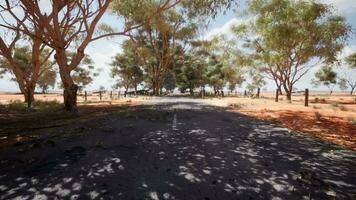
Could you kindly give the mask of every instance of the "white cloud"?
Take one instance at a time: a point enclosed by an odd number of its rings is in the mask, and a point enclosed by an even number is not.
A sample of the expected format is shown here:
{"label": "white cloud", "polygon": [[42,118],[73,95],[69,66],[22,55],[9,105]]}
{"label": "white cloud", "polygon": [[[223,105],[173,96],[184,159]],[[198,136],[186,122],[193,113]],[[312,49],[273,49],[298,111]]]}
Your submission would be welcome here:
{"label": "white cloud", "polygon": [[332,4],[337,10],[338,11],[342,13],[344,12],[349,13],[354,13],[356,9],[356,1],[354,0],[325,0],[320,2],[323,2],[321,3]]}
{"label": "white cloud", "polygon": [[225,35],[230,38],[231,37],[233,36],[232,30],[233,26],[241,24],[246,22],[247,21],[249,20],[245,19],[239,19],[235,17],[236,18],[233,18],[228,21],[223,25],[221,27],[215,28],[209,31],[205,34],[204,39],[212,39],[214,36]]}

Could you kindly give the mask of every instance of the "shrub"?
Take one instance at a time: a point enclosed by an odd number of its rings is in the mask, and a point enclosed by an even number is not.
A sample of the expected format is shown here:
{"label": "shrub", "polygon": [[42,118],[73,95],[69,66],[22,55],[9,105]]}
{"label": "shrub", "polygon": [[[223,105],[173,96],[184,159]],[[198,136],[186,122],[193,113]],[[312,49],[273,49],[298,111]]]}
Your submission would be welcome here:
{"label": "shrub", "polygon": [[314,109],[319,109],[321,108],[317,106],[313,106]]}
{"label": "shrub", "polygon": [[8,110],[15,111],[25,111],[27,108],[26,104],[23,102],[19,100],[15,100],[13,101],[11,100],[8,105],[7,108]]}
{"label": "shrub", "polygon": [[337,103],[332,103],[331,106],[335,108],[340,106],[339,105],[338,103]]}
{"label": "shrub", "polygon": [[239,103],[235,104],[230,104],[229,107],[231,107],[235,109],[240,109],[244,106],[241,104],[237,104]]}
{"label": "shrub", "polygon": [[322,115],[318,112],[315,112],[315,117],[317,121],[320,121],[322,119]]}
{"label": "shrub", "polygon": [[62,109],[62,105],[57,101],[56,100],[50,101],[42,101],[38,100],[33,103],[33,107],[37,110],[46,112],[50,111],[54,111]]}
{"label": "shrub", "polygon": [[345,106],[339,106],[339,109],[342,111],[348,111],[349,109]]}
{"label": "shrub", "polygon": [[354,119],[351,119],[351,123],[352,125],[356,125],[356,118],[352,118]]}

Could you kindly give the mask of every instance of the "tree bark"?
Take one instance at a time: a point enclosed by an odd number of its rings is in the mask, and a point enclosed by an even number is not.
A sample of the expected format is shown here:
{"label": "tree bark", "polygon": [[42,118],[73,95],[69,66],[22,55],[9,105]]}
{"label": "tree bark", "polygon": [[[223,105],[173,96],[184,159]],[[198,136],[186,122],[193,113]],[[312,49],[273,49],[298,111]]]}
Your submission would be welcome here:
{"label": "tree bark", "polygon": [[71,76],[71,69],[67,63],[67,59],[64,48],[60,48],[62,49],[56,49],[56,53],[54,57],[59,67],[60,76],[62,81],[64,91],[63,93],[64,103],[64,107],[66,111],[75,112],[77,111],[77,92],[79,87],[75,84]]}
{"label": "tree bark", "polygon": [[69,73],[67,74],[61,75],[64,88],[64,102],[65,110],[70,111],[77,111],[77,96],[78,86],[73,82],[72,78]]}

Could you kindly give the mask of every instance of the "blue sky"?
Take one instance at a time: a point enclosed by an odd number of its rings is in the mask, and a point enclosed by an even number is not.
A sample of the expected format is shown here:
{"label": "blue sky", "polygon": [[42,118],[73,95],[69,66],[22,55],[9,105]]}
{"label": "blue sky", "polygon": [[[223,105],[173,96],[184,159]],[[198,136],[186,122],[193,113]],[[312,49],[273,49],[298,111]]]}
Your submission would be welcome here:
{"label": "blue sky", "polygon": [[[90,55],[95,62],[95,66],[102,69],[100,76],[96,78],[92,84],[87,87],[88,90],[95,90],[102,86],[110,90],[114,82],[109,76],[111,58],[117,53],[121,52],[121,42],[127,38],[123,37],[118,37],[113,39],[105,39],[94,42],[86,49],[86,53]],[[214,20],[212,20],[205,34],[206,36],[210,36],[222,33],[228,34],[231,26],[242,20],[235,12],[229,10],[225,15],[221,14]],[[356,0],[324,0],[320,2],[334,5],[335,12],[343,16],[345,16],[349,24],[356,30]],[[9,77],[5,77],[4,79],[0,79],[0,92],[18,92],[18,88],[16,83],[9,80]],[[302,79],[296,85],[297,89],[312,88],[310,81],[313,77],[315,72],[318,68],[314,68]],[[356,35],[353,34],[344,50],[340,55],[340,59],[351,53],[356,51]],[[356,71],[345,70],[345,66],[337,68],[337,72],[341,75],[347,73],[356,76]],[[113,17],[106,16],[103,20],[103,22],[113,25],[118,21]],[[274,90],[274,84],[270,83],[264,89]],[[327,90],[323,87],[313,89],[322,90]],[[241,6],[237,9],[240,11],[242,9]]]}

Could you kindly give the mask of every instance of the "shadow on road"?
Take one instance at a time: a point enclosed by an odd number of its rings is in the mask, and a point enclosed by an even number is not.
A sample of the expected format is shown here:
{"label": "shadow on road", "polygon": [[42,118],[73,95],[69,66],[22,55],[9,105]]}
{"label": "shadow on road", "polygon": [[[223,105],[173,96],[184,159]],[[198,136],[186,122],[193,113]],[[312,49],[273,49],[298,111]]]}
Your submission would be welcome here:
{"label": "shadow on road", "polygon": [[151,199],[200,199],[205,200],[216,199],[355,199],[356,189],[356,157],[355,152],[308,137],[260,120],[202,104],[198,102],[181,101],[179,102],[164,102],[136,107],[124,116],[112,112],[106,119],[98,119],[90,123],[99,123],[98,128],[90,130],[80,136],[65,138],[57,138],[54,146],[46,145],[20,152],[17,145],[0,151],[0,194],[1,199]]}

